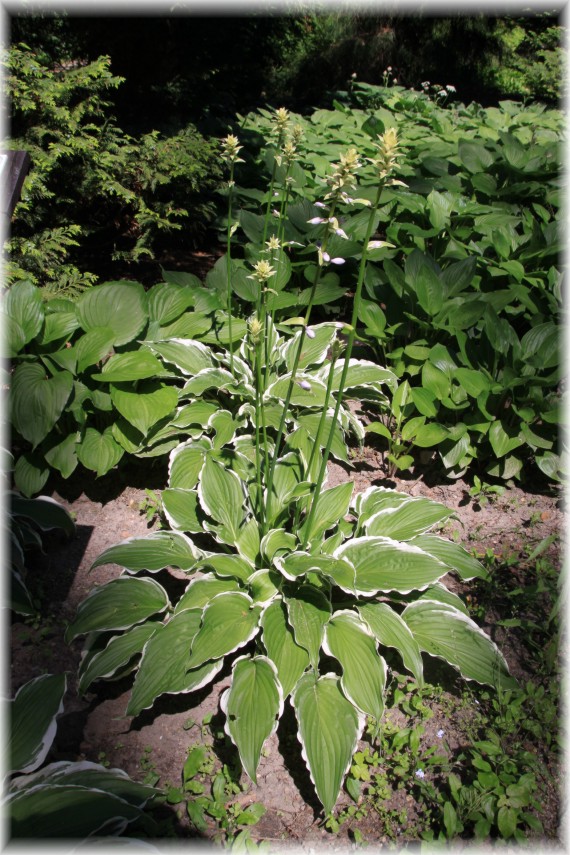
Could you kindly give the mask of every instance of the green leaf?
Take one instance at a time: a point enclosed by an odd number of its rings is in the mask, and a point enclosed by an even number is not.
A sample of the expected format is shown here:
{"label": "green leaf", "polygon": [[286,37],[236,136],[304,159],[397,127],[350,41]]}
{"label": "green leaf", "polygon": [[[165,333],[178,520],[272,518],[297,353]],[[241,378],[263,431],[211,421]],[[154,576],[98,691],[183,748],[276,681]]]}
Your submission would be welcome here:
{"label": "green leaf", "polygon": [[74,352],[77,362],[77,373],[80,374],[84,372],[86,368],[103,360],[111,352],[115,335],[114,331],[108,327],[95,327],[86,333],[77,340],[73,347]]}
{"label": "green leaf", "polygon": [[401,593],[408,593],[414,590],[421,590],[447,573],[449,568],[441,562],[409,543],[403,543],[379,536],[366,536],[347,541],[334,552],[334,557],[344,559],[354,566],[356,573],[356,587],[358,592],[365,595],[380,592],[397,591]]}
{"label": "green leaf", "polygon": [[203,609],[213,597],[220,593],[241,590],[238,581],[230,577],[223,579],[218,578],[212,574],[207,574],[194,580],[189,584],[181,598],[177,602],[175,610],[176,614],[187,609]]}
{"label": "green leaf", "polygon": [[169,468],[169,484],[171,488],[192,489],[197,485],[204,462],[206,451],[210,446],[210,442],[195,442],[191,440],[186,444],[179,445],[170,455]]}
{"label": "green leaf", "polygon": [[47,674],[33,679],[20,688],[10,703],[8,757],[8,762],[4,764],[7,771],[31,772],[38,768],[44,761],[52,744],[56,731],[56,718],[63,710],[63,698],[66,688],[66,675],[51,675]]}
{"label": "green leaf", "polygon": [[460,140],[458,144],[458,153],[461,161],[470,173],[486,173],[494,161],[494,157],[489,150],[479,143],[464,140]]}
{"label": "green leaf", "polygon": [[385,537],[405,541],[425,532],[435,525],[447,520],[453,512],[444,505],[423,497],[410,497],[407,501],[401,502],[398,506],[381,510],[368,519],[365,523],[366,534]]}
{"label": "green leaf", "polygon": [[460,545],[438,536],[425,534],[414,538],[412,543],[445,564],[459,575],[464,580],[479,578],[487,579],[489,574],[486,568]]}
{"label": "green leaf", "polygon": [[63,441],[49,449],[45,454],[45,459],[51,467],[58,470],[65,480],[73,473],[78,464],[78,460],[76,450],[77,444],[80,438],[80,432],[69,434]]}
{"label": "green leaf", "polygon": [[194,490],[173,489],[169,488],[162,491],[161,496],[161,500],[164,512],[171,527],[175,530],[185,531],[193,533],[199,533],[203,532],[203,525],[198,515],[198,492]]}
{"label": "green leaf", "polygon": [[498,809],[497,816],[497,823],[501,836],[506,839],[514,836],[517,827],[519,815],[518,810],[507,806],[503,806]]}
{"label": "green leaf", "polygon": [[372,717],[377,723],[384,713],[384,693],[386,685],[386,663],[378,653],[375,638],[368,627],[354,611],[342,610],[334,613],[325,630],[325,640],[323,648],[327,654],[333,656],[340,662],[343,672],[341,684],[345,696],[364,714]]}
{"label": "green leaf", "polygon": [[97,477],[104,475],[120,461],[124,454],[124,450],[114,439],[111,428],[107,428],[103,434],[92,428],[87,428],[84,438],[76,447],[77,459],[88,469],[95,471]]}
{"label": "green leaf", "polygon": [[235,541],[241,526],[245,521],[244,501],[245,497],[241,481],[234,471],[225,468],[207,455],[204,462],[198,488],[200,503],[205,512],[228,529]]}
{"label": "green leaf", "polygon": [[83,293],[76,304],[77,315],[83,329],[87,331],[100,327],[107,327],[114,331],[114,347],[133,341],[143,329],[147,321],[147,309],[146,296],[143,286],[138,283],[129,281],[118,281],[102,284]]}
{"label": "green leaf", "polygon": [[374,635],[382,645],[394,648],[400,653],[404,665],[414,676],[420,685],[423,685],[423,664],[420,649],[410,630],[398,613],[385,603],[366,603],[358,606],[359,613]]}
{"label": "green leaf", "polygon": [[210,347],[200,342],[189,339],[172,338],[167,341],[154,341],[147,346],[162,357],[164,361],[174,365],[183,374],[187,376],[193,376],[205,369],[216,367]]}
{"label": "green leaf", "polygon": [[[150,319],[162,325],[169,324],[181,315],[194,301],[194,295],[192,289],[172,281],[155,284],[147,293],[148,314]],[[165,275],[169,275],[168,271]]]}
{"label": "green leaf", "polygon": [[187,609],[174,616],[165,624],[159,624],[144,648],[143,653],[133,686],[126,714],[135,716],[152,705],[155,699],[163,694],[179,694],[196,690],[209,683],[222,667],[223,660],[195,668],[190,667],[190,648],[200,628],[202,613],[201,609]]}
{"label": "green leaf", "polygon": [[136,391],[131,391],[111,384],[111,397],[114,405],[121,415],[144,435],[159,421],[174,412],[178,402],[178,393],[174,387],[167,386],[157,381],[147,380],[141,382]]}
{"label": "green leaf", "polygon": [[12,423],[15,429],[35,448],[51,431],[60,417],[73,389],[73,376],[66,371],[56,373],[52,378],[48,378],[43,367],[37,363],[23,363],[16,368],[12,378],[10,399]]}
{"label": "green leaf", "polygon": [[331,606],[326,596],[317,588],[309,584],[303,584],[296,589],[295,594],[285,598],[289,622],[293,629],[296,643],[305,649],[308,653],[312,667],[317,670],[321,644],[324,636],[324,628],[331,614]]}
{"label": "green leaf", "polygon": [[464,677],[482,683],[504,688],[516,688],[517,682],[509,674],[504,658],[495,644],[469,617],[451,606],[425,600],[413,603],[407,606],[402,614],[402,618],[411,630],[421,649],[433,656],[441,658],[459,670]]}
{"label": "green leaf", "polygon": [[43,531],[47,531],[59,528],[71,537],[76,533],[75,524],[66,509],[50,497],[39,497],[35,499],[27,499],[12,493],[10,497],[10,512],[13,517],[24,517],[30,520]]}
{"label": "green leaf", "polygon": [[319,799],[327,816],[331,813],[338,798],[343,780],[350,766],[359,736],[363,728],[365,719],[346,698],[340,689],[340,679],[331,673],[318,678],[312,671],[300,678],[293,693],[292,700],[298,724],[303,756],[307,765]]}
{"label": "green leaf", "polygon": [[91,651],[85,656],[80,665],[79,672],[79,681],[78,690],[83,695],[94,681],[101,678],[111,678],[120,669],[127,665],[134,656],[142,651],[145,643],[160,625],[152,621],[135,626],[121,635],[112,637],[104,649],[90,656]]}
{"label": "green leaf", "polygon": [[164,374],[163,366],[157,358],[148,350],[143,347],[135,351],[116,354],[106,362],[101,372],[93,375],[93,379],[117,383],[146,379],[160,376]]}
{"label": "green leaf", "polygon": [[496,457],[500,458],[508,454],[517,447],[523,445],[523,441],[520,437],[519,432],[515,433],[512,429],[505,427],[501,421],[496,420],[491,425],[488,435],[491,446]]}
{"label": "green leaf", "polygon": [[256,773],[263,745],[268,737],[276,730],[283,708],[283,693],[277,677],[277,669],[271,660],[263,656],[239,657],[233,665],[231,687],[222,694],[220,705],[226,716],[225,731],[238,749],[242,766],[253,782],[257,783]]}
{"label": "green leaf", "polygon": [[218,659],[240,648],[254,637],[258,631],[258,622],[261,611],[260,607],[254,605],[252,599],[245,594],[236,592],[218,594],[205,608],[203,614],[202,625],[193,643],[190,659],[187,664],[187,668],[197,668],[209,660]]}
{"label": "green leaf", "polygon": [[4,303],[4,312],[19,328],[21,338],[15,352],[39,335],[44,319],[44,302],[42,298],[41,291],[28,281],[20,281],[15,283],[8,289]]}
{"label": "green leaf", "polygon": [[14,482],[17,489],[27,497],[33,496],[41,491],[49,477],[49,468],[39,454],[33,453],[29,454],[22,454],[17,460],[14,469]]}
{"label": "green leaf", "polygon": [[196,563],[200,554],[188,537],[181,533],[168,531],[156,531],[145,537],[133,537],[107,549],[100,555],[91,566],[91,570],[103,565],[113,563],[120,565],[133,572],[145,569],[152,572],[171,567],[176,567],[182,570],[190,570]]}
{"label": "green leaf", "polygon": [[300,533],[301,537],[306,537],[307,541],[318,538],[328,529],[337,524],[347,514],[354,484],[349,481],[323,491],[319,497],[316,512],[312,522],[310,532],[307,528],[308,518],[301,528]]}
{"label": "green leaf", "polygon": [[263,632],[263,643],[268,656],[276,666],[279,680],[283,691],[283,698],[287,698],[309,663],[309,656],[305,649],[296,643],[292,629],[288,624],[285,606],[282,600],[277,600],[268,606],[263,613],[261,620],[261,624]]}
{"label": "green leaf", "polygon": [[151,616],[162,612],[168,607],[169,603],[165,590],[153,579],[121,576],[93,589],[79,606],[75,618],[67,628],[65,638],[68,643],[78,636],[95,631],[127,629],[145,620]]}

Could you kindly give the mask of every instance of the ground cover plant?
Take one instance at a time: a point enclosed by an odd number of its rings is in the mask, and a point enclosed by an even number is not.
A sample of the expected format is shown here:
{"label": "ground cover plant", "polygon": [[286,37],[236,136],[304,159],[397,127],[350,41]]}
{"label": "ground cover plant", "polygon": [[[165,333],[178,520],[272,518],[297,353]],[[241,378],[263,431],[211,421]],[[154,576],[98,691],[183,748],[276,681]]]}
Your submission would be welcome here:
{"label": "ground cover plant", "polygon": [[[486,575],[483,566],[459,545],[430,531],[450,518],[451,511],[439,503],[376,486],[353,498],[351,482],[324,489],[332,446],[343,449],[349,429],[363,430],[345,402],[361,395],[385,406],[384,386],[394,386],[394,372],[352,356],[369,255],[384,250],[386,241],[372,239],[385,191],[403,185],[397,174],[400,155],[397,133],[392,127],[377,136],[370,160],[377,178],[373,198],[361,197],[357,177],[361,164],[357,151],[350,148],[321,183],[320,196],[302,214],[316,235],[308,248],[317,258],[308,268],[310,285],[304,317],[283,313],[292,301],[282,286],[290,279],[283,246],[291,243],[289,197],[298,131],[289,132],[288,111],[278,110],[272,120],[276,142],[265,214],[250,221],[263,237],[246,251],[246,299],[253,304],[245,335],[238,337],[232,327],[234,292],[232,257],[234,173],[242,158],[239,140],[231,134],[223,141],[223,156],[229,168],[227,244],[220,280],[225,288],[229,345],[227,351],[184,338],[147,341],[148,350],[189,377],[180,393],[190,407],[214,407],[208,425],[172,450],[163,507],[171,529],[128,540],[105,551],[92,566],[118,562],[125,570],[122,576],[92,590],[67,630],[68,641],[86,636],[79,680],[80,692],[98,678],[109,678],[132,667],[136,673],[127,714],[137,716],[163,694],[190,693],[212,682],[228,657],[232,663],[232,684],[222,697],[226,733],[237,747],[243,768],[254,782],[264,742],[277,728],[288,697],[294,710],[302,752],[326,817],[333,811],[367,716],[377,733],[383,717],[388,667],[378,648],[395,647],[408,670],[423,684],[422,651],[443,659],[469,679],[505,689],[516,685],[498,648],[469,616],[462,600],[440,581],[451,571],[464,580]],[[311,323],[314,299],[331,265],[345,262],[337,247],[344,240],[359,262],[351,322]],[[176,599],[153,576],[172,566],[196,576]],[[359,242],[339,225],[343,211],[362,208]]]}

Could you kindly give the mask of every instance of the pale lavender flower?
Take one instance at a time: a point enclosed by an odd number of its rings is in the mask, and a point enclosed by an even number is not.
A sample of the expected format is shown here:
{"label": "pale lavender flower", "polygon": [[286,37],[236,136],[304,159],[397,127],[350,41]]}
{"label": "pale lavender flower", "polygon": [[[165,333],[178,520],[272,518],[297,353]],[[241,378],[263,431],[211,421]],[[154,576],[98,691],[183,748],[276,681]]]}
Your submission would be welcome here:
{"label": "pale lavender flower", "polygon": [[438,730],[436,735],[440,740],[444,735],[445,731],[443,729],[439,729],[441,730]]}
{"label": "pale lavender flower", "polygon": [[425,777],[425,773],[422,769],[418,769],[415,773],[415,776],[420,779],[422,779]]}
{"label": "pale lavender flower", "polygon": [[301,388],[306,391],[310,391],[311,390],[311,386],[309,382],[305,380],[301,380],[298,384],[300,388]]}
{"label": "pale lavender flower", "polygon": [[314,330],[310,328],[306,328],[305,333],[308,338],[313,339],[317,336]]}

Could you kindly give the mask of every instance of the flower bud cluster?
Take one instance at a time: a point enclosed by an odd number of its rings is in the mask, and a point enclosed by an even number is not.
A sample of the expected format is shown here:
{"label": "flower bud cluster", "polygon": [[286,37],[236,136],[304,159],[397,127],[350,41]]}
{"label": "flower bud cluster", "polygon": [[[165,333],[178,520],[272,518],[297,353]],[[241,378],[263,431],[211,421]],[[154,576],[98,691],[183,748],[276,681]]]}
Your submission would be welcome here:
{"label": "flower bud cluster", "polygon": [[356,149],[350,148],[344,155],[340,154],[340,162],[334,165],[334,173],[326,179],[330,191],[324,198],[351,202],[348,191],[354,190],[356,186],[356,172],[361,166]]}
{"label": "flower bud cluster", "polygon": [[238,138],[234,135],[228,135],[227,137],[221,140],[222,150],[222,158],[229,164],[240,162],[245,162],[237,155],[242,148],[239,144]]}
{"label": "flower bud cluster", "polygon": [[247,278],[253,279],[261,285],[263,285],[274,275],[276,271],[268,261],[264,260],[260,260],[255,263],[254,268],[254,272]]}
{"label": "flower bud cluster", "polygon": [[370,162],[376,167],[380,179],[388,184],[402,184],[402,182],[391,179],[387,180],[389,176],[397,166],[397,159],[402,156],[398,149],[399,144],[396,129],[390,128],[382,135],[378,135],[377,150],[377,155],[373,158],[369,158]]}

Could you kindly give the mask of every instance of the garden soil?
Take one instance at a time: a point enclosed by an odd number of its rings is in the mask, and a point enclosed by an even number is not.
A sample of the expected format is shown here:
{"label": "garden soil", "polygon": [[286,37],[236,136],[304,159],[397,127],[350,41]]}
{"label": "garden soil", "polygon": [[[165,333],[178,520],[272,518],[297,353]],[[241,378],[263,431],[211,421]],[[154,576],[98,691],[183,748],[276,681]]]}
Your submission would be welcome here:
{"label": "garden soil", "polygon": [[[73,514],[78,531],[70,542],[54,533],[47,540],[45,555],[34,557],[28,582],[43,604],[40,621],[14,619],[11,625],[11,658],[9,672],[12,694],[27,681],[44,673],[68,672],[68,688],[51,759],[85,759],[121,768],[140,781],[150,772],[158,777],[158,787],[180,786],[181,771],[190,747],[204,740],[212,744],[212,731],[220,737],[224,722],[219,710],[220,693],[229,685],[230,671],[226,666],[213,684],[193,695],[163,696],[135,719],[125,715],[131,678],[97,684],[82,699],[76,694],[76,673],[81,653],[81,640],[68,647],[62,636],[77,607],[92,588],[116,577],[122,571],[115,564],[89,569],[104,549],[126,538],[144,535],[157,526],[156,518],[149,523],[142,509],[148,501],[146,490],[127,474],[126,482],[111,477],[87,483],[73,478],[59,484],[51,494]],[[562,495],[557,488],[533,491],[532,487],[508,486],[503,494],[483,503],[470,496],[467,483],[413,472],[388,481],[381,452],[369,447],[354,457],[351,466],[330,465],[329,486],[351,479],[356,493],[372,485],[390,486],[414,496],[425,496],[447,505],[457,513],[442,532],[482,554],[489,550],[501,557],[524,557],[548,535],[563,533]],[[345,850],[351,844],[343,830],[337,836],[326,831],[296,737],[290,727],[292,712],[286,703],[286,711],[277,732],[268,741],[259,766],[257,785],[251,783],[238,799],[242,806],[260,801],[268,811],[251,830],[253,839],[269,841],[272,849],[291,847],[314,851],[321,848]],[[413,838],[414,801],[402,789],[394,792],[389,808],[407,809],[408,823],[389,839],[381,822],[370,815],[361,826],[365,841],[377,846],[409,843]],[[529,678],[524,656],[509,630],[492,625],[493,615],[488,613],[485,627],[504,652],[512,673],[523,681]],[[437,730],[444,729],[451,749],[458,745],[462,737],[453,720],[434,708],[434,717],[426,722],[425,744],[433,744]],[[540,816],[547,838],[555,839],[559,820],[559,792],[554,783],[547,791]],[[197,836],[180,806],[173,806],[171,827],[177,839]],[[145,485],[160,487],[165,473],[155,464],[140,475]],[[230,745],[217,738],[214,745],[221,763],[235,758]],[[183,588],[186,577],[184,573],[162,571],[171,586]],[[549,559],[560,567],[559,541],[550,546]],[[345,793],[340,804],[350,801]],[[517,573],[516,560],[511,571]]]}

